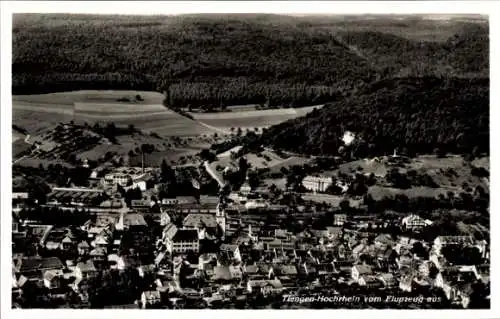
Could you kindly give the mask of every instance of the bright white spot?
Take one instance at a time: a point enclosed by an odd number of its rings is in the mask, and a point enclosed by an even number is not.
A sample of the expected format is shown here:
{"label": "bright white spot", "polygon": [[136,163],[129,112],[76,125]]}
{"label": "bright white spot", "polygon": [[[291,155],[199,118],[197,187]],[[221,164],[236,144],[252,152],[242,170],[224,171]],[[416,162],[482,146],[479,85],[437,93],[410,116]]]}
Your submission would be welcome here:
{"label": "bright white spot", "polygon": [[349,131],[346,131],[343,136],[342,139],[344,143],[346,146],[351,144],[354,140],[355,138],[355,134]]}

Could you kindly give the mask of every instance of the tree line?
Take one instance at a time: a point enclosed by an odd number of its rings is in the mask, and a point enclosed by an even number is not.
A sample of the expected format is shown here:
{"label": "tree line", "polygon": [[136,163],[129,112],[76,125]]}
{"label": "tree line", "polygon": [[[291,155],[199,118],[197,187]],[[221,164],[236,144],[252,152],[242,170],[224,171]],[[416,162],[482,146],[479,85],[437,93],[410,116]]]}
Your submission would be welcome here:
{"label": "tree line", "polygon": [[[320,21],[298,22],[291,25],[280,18],[239,17],[235,18],[219,17],[135,17],[129,22],[116,17],[81,16],[77,20],[67,15],[45,15],[38,17],[24,15],[14,19],[13,38],[13,94],[28,94],[89,89],[142,90],[168,92],[167,104],[173,107],[216,108],[234,104],[257,104],[267,107],[293,107],[325,103],[339,99],[371,82],[403,73],[407,75],[463,75],[472,72],[487,74],[487,44],[488,30],[479,28],[471,32],[458,34],[447,42],[424,45],[420,42],[386,34],[357,33],[338,36],[328,28],[333,26]],[[366,56],[355,53],[349,45],[359,46]],[[435,72],[437,64],[443,71]],[[437,61],[433,56],[444,57]]]}

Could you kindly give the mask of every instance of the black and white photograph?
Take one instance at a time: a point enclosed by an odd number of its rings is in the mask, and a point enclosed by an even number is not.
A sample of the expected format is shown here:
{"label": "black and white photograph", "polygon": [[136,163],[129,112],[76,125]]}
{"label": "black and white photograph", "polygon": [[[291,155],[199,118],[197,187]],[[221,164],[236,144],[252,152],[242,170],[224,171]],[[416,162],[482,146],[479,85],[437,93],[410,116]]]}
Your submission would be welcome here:
{"label": "black and white photograph", "polygon": [[[147,3],[153,13],[122,12],[128,1],[114,1],[115,10],[85,12],[52,10],[58,2],[48,2],[47,11],[13,12],[10,16],[11,53],[7,62],[10,69],[8,105],[2,102],[2,130],[2,161],[8,162],[9,177],[2,175],[2,197],[2,263],[10,264],[2,276],[2,285],[11,289],[9,309],[134,309],[181,310],[196,309],[271,310],[330,309],[466,310],[491,308],[490,269],[490,16],[482,13],[346,13],[324,12],[318,4],[314,13],[208,12],[172,13]],[[157,2],[163,8],[170,8],[167,2]]]}

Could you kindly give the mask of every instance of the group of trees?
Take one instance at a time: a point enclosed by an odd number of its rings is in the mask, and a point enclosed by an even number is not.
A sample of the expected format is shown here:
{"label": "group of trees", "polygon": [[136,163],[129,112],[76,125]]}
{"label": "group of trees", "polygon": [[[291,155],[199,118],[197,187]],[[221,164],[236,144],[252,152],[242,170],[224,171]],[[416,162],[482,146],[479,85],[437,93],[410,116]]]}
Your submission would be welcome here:
{"label": "group of trees", "polygon": [[137,269],[133,268],[120,272],[116,270],[108,270],[99,272],[97,276],[89,278],[82,286],[82,291],[87,294],[90,308],[102,308],[108,305],[120,305],[133,303],[140,298],[141,293],[145,287],[144,286],[147,281],[139,276]]}
{"label": "group of trees", "polygon": [[407,189],[413,186],[423,186],[435,188],[439,186],[432,178],[432,177],[425,173],[418,173],[414,170],[410,170],[405,173],[400,172],[399,168],[393,168],[386,174],[386,179],[393,187],[403,189]]}
{"label": "group of trees", "polygon": [[[128,89],[167,92],[166,104],[175,107],[223,108],[227,105],[253,103],[268,107],[280,106],[291,107],[324,103],[337,100],[372,81],[399,75],[459,75],[473,72],[487,75],[488,61],[488,28],[466,26],[448,41],[428,43],[381,32],[339,32],[337,21],[319,21],[315,18],[292,18],[274,17],[262,19],[258,16],[218,17],[136,17],[142,22],[124,21],[115,17],[86,16],[78,18],[78,23],[64,15],[46,15],[35,18],[29,15],[20,15],[13,20],[13,94],[19,94],[88,89]],[[356,20],[356,30],[363,22],[371,30],[370,21]]]}
{"label": "group of trees", "polygon": [[337,155],[339,148],[345,147],[342,137],[346,131],[354,132],[357,138],[347,147],[356,152],[355,157],[366,157],[393,153],[393,149],[407,149],[411,156],[417,153],[432,153],[436,147],[443,151],[462,154],[481,153],[489,153],[489,79],[442,79],[425,77],[427,78],[404,78],[380,81],[357,93],[354,97],[330,104],[319,110],[313,111],[304,117],[291,120],[269,128],[261,136],[260,143],[301,153],[324,155]]}
{"label": "group of trees", "polygon": [[[409,36],[409,38],[374,30],[348,31],[341,35],[342,41],[349,45],[357,48],[363,52],[370,52],[370,57],[375,65],[385,67],[385,72],[399,74],[404,76],[409,74],[422,75],[443,75],[450,76],[471,73],[488,76],[489,58],[488,60],[489,49],[488,28],[486,24],[466,24],[453,35],[444,41],[416,41]],[[434,32],[434,36],[440,36]]]}
{"label": "group of trees", "polygon": [[135,128],[133,124],[125,127],[118,127],[112,122],[107,122],[102,127],[99,123],[95,123],[92,128],[93,131],[103,136],[113,143],[117,143],[117,137],[121,135],[125,135],[132,134],[136,133],[140,131]]}
{"label": "group of trees", "polygon": [[[198,175],[195,168],[191,167],[182,167],[172,168],[164,158],[160,166],[160,173],[158,178],[159,192],[159,198],[161,199],[179,196],[191,195],[196,196],[205,191],[204,184],[200,181],[198,181]],[[196,179],[200,184],[200,189],[196,189],[193,184]]]}
{"label": "group of trees", "polygon": [[[327,32],[303,25],[297,28],[291,28],[278,22],[274,24],[262,23],[258,18],[246,17],[224,21],[216,17],[208,17],[201,19],[158,17],[138,26],[109,17],[105,18],[87,16],[79,19],[80,23],[75,24],[64,16],[48,15],[34,21],[28,15],[14,21],[13,90],[15,94],[82,89],[130,89],[163,91],[168,88],[168,104],[201,107],[218,107],[222,105],[251,103],[294,106],[330,101],[362,83],[371,81],[376,75],[364,60],[348,50]],[[68,57],[62,47],[72,51],[72,56]],[[141,34],[140,42],[136,36],[139,29]]]}

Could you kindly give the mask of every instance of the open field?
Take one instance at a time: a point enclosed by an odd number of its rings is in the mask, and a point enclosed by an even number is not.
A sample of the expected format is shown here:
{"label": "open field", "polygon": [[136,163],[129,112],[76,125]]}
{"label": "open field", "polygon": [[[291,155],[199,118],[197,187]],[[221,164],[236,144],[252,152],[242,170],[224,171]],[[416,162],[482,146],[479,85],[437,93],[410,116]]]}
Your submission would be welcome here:
{"label": "open field", "polygon": [[32,146],[31,144],[25,142],[23,138],[21,138],[14,141],[13,140],[12,147],[12,154],[13,158],[17,158],[28,151]]}
{"label": "open field", "polygon": [[[102,90],[82,90],[80,91],[60,92],[47,94],[25,95],[13,95],[13,102],[23,102],[42,103],[66,105],[71,105],[76,102],[89,103],[119,103],[116,99],[127,98],[133,102],[127,103],[119,102],[123,104],[140,105],[157,104],[161,105],[164,97],[161,93],[155,92],[138,91]],[[135,95],[140,95],[143,101],[135,101]]]}
{"label": "open field", "polygon": [[[260,153],[261,157],[254,153],[248,153],[243,156],[247,160],[250,165],[250,169],[261,169],[268,168],[270,172],[279,172],[282,167],[288,168],[295,165],[303,165],[311,160],[305,157],[292,156],[288,158],[282,158],[272,151],[270,150],[265,150]],[[221,168],[229,167],[233,169],[237,169],[238,165],[238,159],[235,160],[231,159],[230,154],[224,154],[227,156],[218,156],[217,160],[209,164],[215,171],[217,167],[223,167]],[[219,155],[223,155],[223,153]]]}
{"label": "open field", "polygon": [[[484,182],[481,178],[470,175],[471,168],[464,161],[462,157],[458,156],[448,156],[444,158],[438,158],[433,155],[422,155],[409,161],[402,166],[388,163],[387,158],[382,157],[375,159],[364,159],[350,162],[340,165],[338,171],[346,174],[350,174],[362,167],[361,173],[373,173],[379,177],[385,177],[388,171],[394,168],[398,168],[401,173],[406,173],[410,170],[414,170],[418,173],[424,173],[428,175],[439,185],[443,187],[460,187],[464,182],[471,186],[479,185],[484,186]],[[473,160],[472,165],[485,168],[489,170],[489,157],[484,157]]]}
{"label": "open field", "polygon": [[54,126],[61,122],[66,123],[74,119],[73,114],[69,115],[62,112],[47,112],[40,108],[32,106],[26,106],[26,104],[21,105],[13,101],[13,108],[12,112],[13,116],[13,123],[23,128],[30,134],[35,134],[45,130]]}
{"label": "open field", "polygon": [[[200,148],[196,145],[192,146],[188,144],[184,146],[174,146],[172,142],[168,140],[155,138],[148,135],[135,134],[133,135],[119,136],[117,140],[119,144],[100,144],[87,151],[77,154],[77,157],[82,159],[97,160],[103,157],[108,151],[124,158],[129,166],[140,166],[141,162],[141,156],[139,150],[142,144],[152,144],[156,150],[149,154],[144,154],[144,162],[145,166],[155,167],[159,167],[164,158],[172,164],[179,164],[181,158],[186,159],[200,152]],[[131,149],[136,154],[129,156]]]}
{"label": "open field", "polygon": [[[382,157],[375,159],[366,159],[354,161],[340,165],[339,169],[326,175],[336,175],[336,172],[341,172],[345,174],[351,174],[357,171],[361,173],[373,173],[380,178],[384,178],[390,169],[397,168],[401,173],[405,174],[412,170],[419,174],[427,174],[439,187],[435,188],[429,187],[414,187],[405,190],[389,187],[385,185],[377,185],[369,187],[369,193],[377,200],[381,199],[386,196],[390,197],[399,194],[404,194],[410,198],[415,197],[436,197],[440,194],[446,195],[447,191],[460,192],[467,188],[473,189],[478,185],[488,190],[488,180],[471,174],[471,166],[465,162],[461,156],[449,156],[442,158],[438,158],[432,155],[423,155],[416,158],[409,160],[409,162],[399,165],[392,164],[388,162],[388,158]],[[489,157],[483,157],[473,160],[472,166],[482,167],[489,170]]]}
{"label": "open field", "polygon": [[457,189],[440,188],[422,187],[413,187],[409,189],[399,189],[390,187],[386,187],[375,185],[370,187],[368,193],[372,196],[374,200],[380,200],[386,197],[392,197],[396,195],[403,194],[409,198],[422,197],[427,197],[436,198],[440,194],[446,195],[448,191],[457,191]]}
{"label": "open field", "polygon": [[315,108],[320,108],[323,106],[309,106],[311,107],[295,108],[272,109],[266,110],[242,110],[235,112],[203,113],[190,113],[196,121],[218,128],[228,130],[231,128],[240,128],[244,129],[248,128],[252,129],[256,127],[260,128],[264,128],[292,119],[303,116],[310,112]]}
{"label": "open field", "polygon": [[[20,95],[13,97],[13,123],[32,133],[45,129],[60,122],[74,121],[78,123],[86,122],[90,124],[112,122],[119,126],[133,125],[137,128],[147,132],[154,132],[162,136],[196,136],[204,134],[212,134],[216,131],[169,110],[162,105],[163,95],[153,92],[123,91],[77,91],[75,92],[67,92],[37,95]],[[116,100],[125,97],[135,102],[120,102]],[[142,96],[143,101],[134,101],[136,93]]]}
{"label": "open field", "polygon": [[347,198],[343,196],[324,194],[306,193],[304,193],[300,196],[305,200],[320,203],[326,202],[328,204],[338,207],[342,201],[347,199],[349,202],[351,207],[358,207],[362,203],[362,199],[357,199]]}

